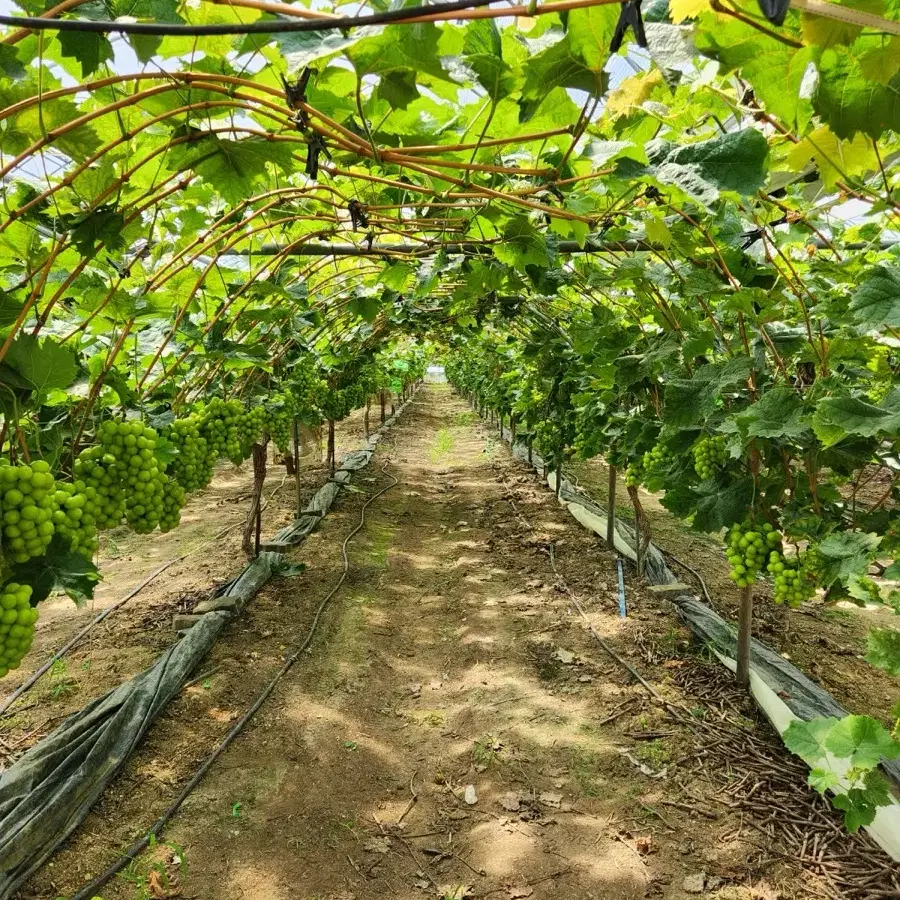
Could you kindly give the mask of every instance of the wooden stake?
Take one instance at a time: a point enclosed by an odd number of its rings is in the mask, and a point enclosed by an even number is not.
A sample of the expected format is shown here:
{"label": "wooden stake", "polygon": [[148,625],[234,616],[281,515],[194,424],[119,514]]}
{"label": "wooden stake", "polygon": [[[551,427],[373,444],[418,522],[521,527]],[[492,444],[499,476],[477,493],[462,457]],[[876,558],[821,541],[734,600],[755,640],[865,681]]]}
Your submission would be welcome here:
{"label": "wooden stake", "polygon": [[614,539],[615,529],[615,515],[616,501],[617,479],[616,480],[617,470],[615,465],[609,465],[608,495],[607,542],[609,549],[615,549]]}
{"label": "wooden stake", "polygon": [[300,473],[299,465],[300,451],[300,433],[297,417],[293,418],[293,451],[294,469],[296,493],[296,518],[300,517],[302,510],[302,503]]}
{"label": "wooden stake", "polygon": [[385,412],[386,404],[385,392],[383,388],[380,392],[380,420],[383,425],[386,420],[386,410]]}
{"label": "wooden stake", "polygon": [[252,454],[254,477],[253,493],[249,513],[244,529],[242,543],[242,550],[249,555],[253,546],[254,553],[258,554],[259,549],[261,526],[261,498],[266,475],[267,449],[267,436],[264,440],[256,442],[253,446]]}
{"label": "wooden stake", "polygon": [[369,427],[370,399],[371,398],[367,397],[366,402],[364,420],[364,430],[365,438],[368,439],[370,434]]}
{"label": "wooden stake", "polygon": [[750,650],[751,646],[753,607],[753,590],[752,585],[748,585],[742,589],[739,615],[737,649],[737,666],[736,677],[737,683],[743,687],[749,687]]}
{"label": "wooden stake", "polygon": [[336,465],[335,460],[335,424],[333,420],[329,420],[328,425],[328,433],[327,456],[330,473],[333,476],[335,472]]}

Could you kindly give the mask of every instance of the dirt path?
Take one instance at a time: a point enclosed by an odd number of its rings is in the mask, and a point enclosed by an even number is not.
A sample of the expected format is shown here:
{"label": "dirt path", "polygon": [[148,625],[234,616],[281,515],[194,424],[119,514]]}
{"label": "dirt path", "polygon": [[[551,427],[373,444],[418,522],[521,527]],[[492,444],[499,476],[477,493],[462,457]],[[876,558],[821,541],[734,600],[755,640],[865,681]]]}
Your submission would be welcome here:
{"label": "dirt path", "polygon": [[[340,542],[358,522],[364,498],[397,477],[400,483],[370,505],[364,528],[350,546],[349,579],[327,610],[309,654],[284,680],[245,733],[234,742],[183,808],[160,845],[102,891],[103,900],[174,897],[198,900],[342,900],[504,898],[619,898],[713,896],[724,899],[826,896],[823,878],[851,876],[856,852],[874,853],[865,839],[841,837],[835,819],[803,785],[804,774],[717,667],[693,657],[675,615],[628,577],[629,619],[618,618],[614,560],[598,540],[583,530],[445,387],[429,386],[419,395],[356,484],[363,493],[345,493],[320,529],[294,556],[310,565],[303,577],[271,582],[217,644],[203,668],[213,674],[185,690],[150,731],[144,745],[79,832],[19,898],[48,900],[69,894],[110,862],[157,817],[307,629],[312,611],[337,579]],[[592,640],[551,571],[546,547],[551,540],[565,584],[581,598],[595,627],[642,672],[663,699],[654,699]],[[828,868],[795,865],[787,828],[803,815],[829,839],[820,843],[844,862]]]}

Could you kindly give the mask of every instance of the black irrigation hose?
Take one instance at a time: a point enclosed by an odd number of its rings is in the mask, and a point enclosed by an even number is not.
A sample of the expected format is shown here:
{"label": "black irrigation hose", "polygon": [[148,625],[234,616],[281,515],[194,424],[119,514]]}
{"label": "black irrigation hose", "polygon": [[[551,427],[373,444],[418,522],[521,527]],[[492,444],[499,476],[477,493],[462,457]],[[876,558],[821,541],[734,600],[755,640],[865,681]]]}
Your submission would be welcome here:
{"label": "black irrigation hose", "polygon": [[25,29],[75,32],[137,34],[160,36],[194,36],[270,34],[340,30],[363,26],[396,23],[426,15],[466,10],[490,5],[495,0],[454,0],[450,2],[420,5],[359,16],[297,20],[278,18],[261,22],[205,25],[196,26],[165,23],[149,23],[122,21],[97,21],[85,19],[56,19],[33,17],[0,16],[0,24]]}
{"label": "black irrigation hose", "polygon": [[240,734],[281,680],[310,645],[322,614],[330,601],[345,581],[349,571],[348,542],[364,527],[366,510],[371,503],[391,488],[399,484],[399,480],[385,471],[389,463],[388,459],[380,471],[393,481],[374,494],[363,504],[359,523],[353,528],[344,540],[341,549],[343,570],[337,582],[318,605],[306,637],[293,651],[276,674],[258,695],[250,707],[196,771],[174,801],[153,825],[147,834],[133,843],[115,863],[73,895],[71,900],[91,900],[109,880],[126,867],[158,837],[229,744]]}

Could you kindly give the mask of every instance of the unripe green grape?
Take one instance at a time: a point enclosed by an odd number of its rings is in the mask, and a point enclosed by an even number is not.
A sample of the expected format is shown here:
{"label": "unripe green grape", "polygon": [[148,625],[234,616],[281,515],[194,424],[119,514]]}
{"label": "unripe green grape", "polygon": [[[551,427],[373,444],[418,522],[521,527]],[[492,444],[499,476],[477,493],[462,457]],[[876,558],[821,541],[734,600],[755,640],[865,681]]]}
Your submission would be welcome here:
{"label": "unripe green grape", "polygon": [[10,671],[18,668],[22,659],[31,647],[34,635],[34,627],[38,617],[38,611],[30,605],[32,590],[30,586],[9,582],[0,589],[0,679]]}
{"label": "unripe green grape", "polygon": [[160,532],[167,532],[180,525],[180,514],[185,502],[185,489],[177,482],[171,479],[166,481],[163,489],[162,512],[159,521]]}
{"label": "unripe green grape", "polygon": [[57,483],[54,498],[54,508],[53,519],[56,532],[68,540],[71,550],[80,554],[89,560],[98,549],[98,531],[94,514],[90,511],[92,507],[87,491],[87,484],[80,480],[74,483]]}
{"label": "unripe green grape", "polygon": [[0,466],[0,507],[3,513],[3,551],[12,562],[21,563],[43,554],[51,540],[55,529],[53,522],[55,482],[48,463],[38,460],[28,465],[23,464],[17,465],[8,464]]}
{"label": "unripe green grape", "polygon": [[173,443],[178,450],[178,454],[170,464],[169,475],[188,492],[199,490],[207,485],[212,478],[216,457],[211,453],[208,442],[202,433],[202,416],[192,415],[184,418],[176,419],[169,428],[166,434],[167,439]]}
{"label": "unripe green grape", "polygon": [[710,437],[701,438],[692,448],[695,470],[698,476],[704,480],[710,479],[714,476],[716,469],[724,465],[727,461],[726,440],[724,436],[718,435]]}

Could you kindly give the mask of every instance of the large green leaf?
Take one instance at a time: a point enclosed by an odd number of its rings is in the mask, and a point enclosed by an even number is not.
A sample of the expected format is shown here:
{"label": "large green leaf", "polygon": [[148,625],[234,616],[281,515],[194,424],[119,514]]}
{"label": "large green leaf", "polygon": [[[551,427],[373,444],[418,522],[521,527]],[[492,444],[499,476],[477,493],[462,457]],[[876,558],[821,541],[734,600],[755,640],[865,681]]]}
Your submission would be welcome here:
{"label": "large green leaf", "polygon": [[852,49],[837,47],[824,51],[818,64],[819,76],[813,102],[815,110],[840,138],[852,137],[857,131],[878,139],[885,130],[900,131],[900,75],[895,75],[886,85],[866,78],[861,69],[860,59],[854,55]]}
{"label": "large green leaf", "polygon": [[780,385],[767,392],[755,403],[737,417],[737,421],[749,437],[780,438],[787,439],[798,438],[810,428],[810,418],[805,412],[797,393],[789,387]]}
{"label": "large green leaf", "polygon": [[694,42],[699,52],[716,60],[727,70],[737,71],[751,83],[756,97],[763,107],[793,129],[800,130],[808,121],[812,111],[811,104],[800,96],[801,85],[813,57],[812,48],[795,48],[774,40],[760,40],[758,30],[734,18],[724,20],[710,12],[702,18],[703,27],[698,28],[694,36]]}
{"label": "large green leaf", "polygon": [[697,369],[691,379],[672,379],[667,383],[665,391],[665,422],[678,427],[696,427],[720,408],[722,392],[745,381],[749,375],[750,367],[749,361],[744,357],[737,357],[725,363],[707,365]]}
{"label": "large green leaf", "polygon": [[876,628],[869,632],[867,640],[867,654],[866,658],[869,663],[883,670],[896,677],[900,677],[900,630],[892,628]]}
{"label": "large green leaf", "polygon": [[900,271],[885,264],[880,264],[874,268],[853,295],[850,306],[858,323],[864,327],[874,330],[886,326],[895,328],[900,326]]}
{"label": "large green leaf", "polygon": [[466,26],[463,47],[463,58],[476,74],[479,82],[494,102],[498,101],[506,97],[515,89],[516,81],[514,74],[503,58],[500,32],[492,18],[472,21]]}
{"label": "large green leaf", "polygon": [[286,32],[275,34],[274,39],[286,61],[290,72],[295,76],[305,67],[309,66],[319,60],[347,49],[364,40],[378,37],[385,29],[381,26],[370,26],[354,29],[347,33],[337,30],[318,32]]}
{"label": "large green leaf", "polygon": [[33,605],[42,601],[56,591],[63,591],[80,606],[87,600],[92,598],[95,585],[100,579],[99,572],[93,563],[80,554],[71,551],[63,538],[56,534],[43,555],[12,567],[12,576],[15,581],[32,587],[31,601]]}
{"label": "large green leaf", "polygon": [[377,36],[364,38],[353,43],[346,52],[358,74],[385,76],[396,71],[410,71],[448,80],[450,76],[443,66],[438,53],[439,29],[430,22],[402,27],[389,28]]}
{"label": "large green leaf", "polygon": [[558,87],[579,89],[600,98],[605,92],[609,80],[603,70],[596,71],[587,64],[580,50],[573,46],[574,37],[571,31],[533,57],[525,65],[525,82],[521,92],[520,117],[523,121],[531,119],[538,108],[551,90]]}
{"label": "large green leaf", "polygon": [[546,239],[529,221],[526,216],[516,216],[508,222],[503,232],[503,243],[494,245],[493,251],[498,260],[521,270],[530,265],[546,267],[550,265],[551,259]]}
{"label": "large green leaf", "polygon": [[42,341],[30,335],[20,333],[10,347],[0,367],[0,383],[5,383],[17,388],[29,390],[41,395],[54,388],[63,389],[71,385],[75,378],[77,369],[73,352],[50,338],[46,338]]}
{"label": "large green leaf", "polygon": [[833,726],[825,740],[825,747],[836,756],[848,759],[851,766],[868,768],[876,765],[883,759],[893,759],[900,756],[900,746],[880,723],[867,716],[852,715],[846,717]]}
{"label": "large green leaf", "polygon": [[832,446],[848,436],[853,435],[872,437],[882,433],[895,433],[900,426],[900,412],[887,410],[854,397],[845,396],[826,398],[820,401],[813,416],[813,428],[817,436],[826,447]]}
{"label": "large green leaf", "polygon": [[704,204],[710,205],[718,199],[720,191],[730,191],[750,197],[765,183],[768,145],[764,136],[755,128],[746,128],[739,131],[731,132],[709,140],[678,147],[667,154],[661,164],[656,167],[655,176],[661,182],[675,185]]}

